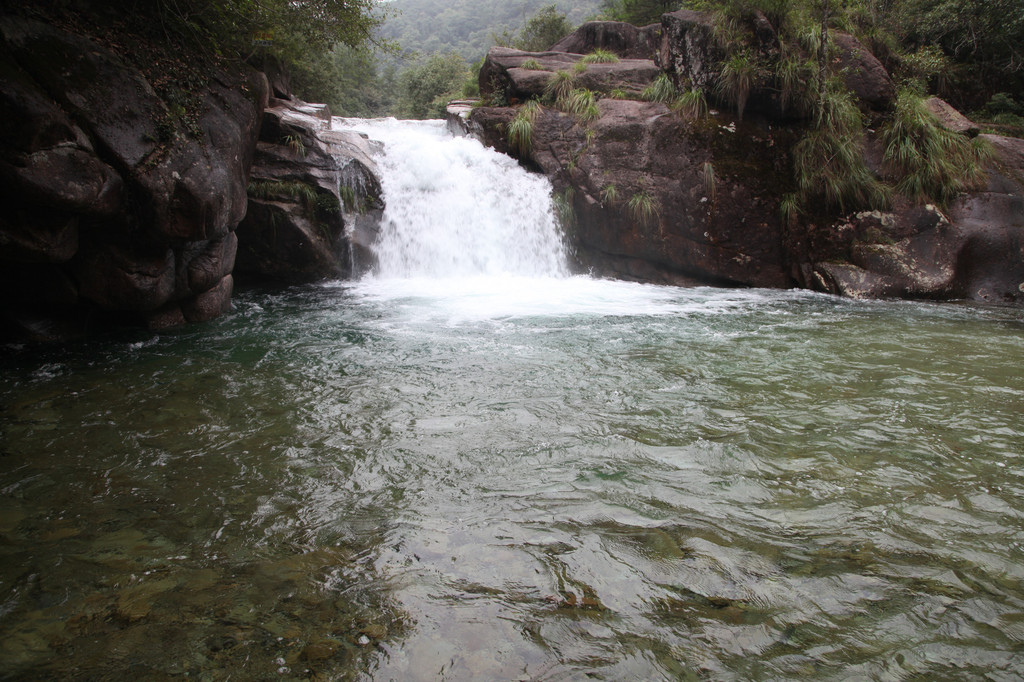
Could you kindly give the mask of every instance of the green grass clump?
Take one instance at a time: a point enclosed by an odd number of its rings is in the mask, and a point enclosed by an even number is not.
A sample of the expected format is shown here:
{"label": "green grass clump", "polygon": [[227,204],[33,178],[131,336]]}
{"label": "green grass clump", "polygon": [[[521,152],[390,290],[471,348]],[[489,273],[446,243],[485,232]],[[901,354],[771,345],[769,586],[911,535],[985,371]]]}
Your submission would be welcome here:
{"label": "green grass clump", "polygon": [[586,64],[603,63],[616,63],[620,62],[620,58],[615,54],[609,51],[601,49],[595,49],[595,50],[581,59],[580,63]]}
{"label": "green grass clump", "polygon": [[594,92],[584,88],[573,90],[563,97],[557,100],[556,105],[561,111],[571,114],[579,120],[585,122],[591,121],[600,117],[600,111],[597,105],[597,98]]}
{"label": "green grass clump", "polygon": [[619,199],[619,195],[618,190],[615,184],[611,183],[602,188],[601,197],[602,203],[609,204],[615,204]]}
{"label": "green grass clump", "polygon": [[970,140],[959,134],[943,128],[925,105],[925,98],[912,88],[904,88],[898,93],[892,120],[883,128],[883,139],[885,144],[884,161],[887,170],[896,180],[896,190],[917,201],[933,201],[945,205],[960,192],[979,186],[986,178],[982,165],[993,154],[985,142],[979,139]]}
{"label": "green grass clump", "polygon": [[703,90],[699,88],[694,88],[686,91],[673,101],[672,108],[689,118],[700,118],[708,114],[709,108]]}
{"label": "green grass clump", "polygon": [[670,103],[678,97],[678,91],[667,74],[661,73],[641,94],[641,99],[648,101],[666,103]]}
{"label": "green grass clump", "polygon": [[649,194],[647,190],[642,190],[632,195],[627,204],[630,214],[636,222],[647,224],[659,215],[659,210],[657,204],[656,199]]}
{"label": "green grass clump", "polygon": [[725,100],[735,106],[738,118],[742,120],[747,101],[757,78],[757,66],[755,61],[741,52],[732,55],[724,64],[716,85],[716,92]]}
{"label": "green grass clump", "polygon": [[534,121],[541,108],[540,103],[535,100],[530,100],[519,109],[515,117],[507,127],[507,139],[511,149],[521,155],[527,155],[532,151],[533,137],[533,127]]}
{"label": "green grass clump", "polygon": [[572,90],[576,88],[577,80],[577,76],[567,71],[559,70],[550,77],[547,82],[544,93],[545,98],[551,101],[557,101],[568,95]]}
{"label": "green grass clump", "polygon": [[866,166],[863,153],[863,135],[861,115],[853,96],[840,81],[833,79],[827,85],[823,98],[816,103],[815,125],[794,148],[793,157],[800,204],[805,205],[812,202],[823,202],[826,207],[845,211],[866,207],[880,208],[887,203],[887,194],[884,187]]}
{"label": "green grass clump", "polygon": [[536,59],[532,58],[528,58],[521,63],[519,68],[530,70],[543,70],[542,66]]}

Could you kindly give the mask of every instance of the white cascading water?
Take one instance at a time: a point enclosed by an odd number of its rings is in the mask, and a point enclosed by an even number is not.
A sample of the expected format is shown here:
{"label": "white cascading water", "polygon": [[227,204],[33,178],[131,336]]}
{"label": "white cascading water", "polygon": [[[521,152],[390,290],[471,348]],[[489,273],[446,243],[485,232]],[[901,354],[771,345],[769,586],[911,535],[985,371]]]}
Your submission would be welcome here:
{"label": "white cascading water", "polygon": [[373,247],[379,265],[355,284],[341,284],[361,299],[387,303],[390,309],[400,308],[408,319],[447,323],[522,317],[576,314],[607,316],[685,314],[689,311],[740,305],[752,294],[737,291],[698,297],[675,288],[570,275],[565,248],[553,208],[551,185],[545,177],[527,172],[512,159],[482,145],[476,139],[452,136],[443,121],[368,120],[335,118],[334,128],[358,131],[383,144],[377,157],[386,205],[380,237]]}
{"label": "white cascading water", "polygon": [[443,121],[419,121],[336,119],[336,126],[361,132],[384,144],[384,153],[378,158],[386,204],[380,237],[374,249],[379,263],[371,276],[379,278],[432,278],[516,276],[521,277],[565,277],[568,273],[560,231],[552,209],[551,186],[545,177],[527,172],[512,159],[487,148],[472,138],[452,137]]}

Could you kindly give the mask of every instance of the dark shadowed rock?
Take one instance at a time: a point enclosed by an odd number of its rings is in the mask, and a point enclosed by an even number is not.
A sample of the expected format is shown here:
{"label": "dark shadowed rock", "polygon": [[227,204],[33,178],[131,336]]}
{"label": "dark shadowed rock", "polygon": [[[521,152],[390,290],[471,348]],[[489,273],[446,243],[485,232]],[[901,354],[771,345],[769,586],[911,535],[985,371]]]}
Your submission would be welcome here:
{"label": "dark shadowed rock", "polygon": [[609,51],[623,58],[651,60],[656,59],[660,46],[661,25],[657,24],[641,27],[622,22],[608,21],[593,21],[584,23],[573,32],[550,47],[548,51],[581,54],[588,54],[598,49]]}
{"label": "dark shadowed rock", "polygon": [[[0,258],[31,292],[0,306],[3,315],[28,311],[41,319],[51,313],[70,319],[88,318],[88,308],[148,315],[198,304],[197,319],[220,307],[197,300],[209,291],[230,292],[222,283],[233,267],[235,240],[231,232],[245,214],[247,181],[268,89],[265,76],[244,67],[211,72],[187,118],[170,110],[142,74],[104,46],[40,22],[0,17],[0,110],[5,124],[0,135],[0,197],[6,209],[0,221]],[[41,285],[43,280],[67,283],[55,288]],[[167,314],[164,323],[184,316]]]}

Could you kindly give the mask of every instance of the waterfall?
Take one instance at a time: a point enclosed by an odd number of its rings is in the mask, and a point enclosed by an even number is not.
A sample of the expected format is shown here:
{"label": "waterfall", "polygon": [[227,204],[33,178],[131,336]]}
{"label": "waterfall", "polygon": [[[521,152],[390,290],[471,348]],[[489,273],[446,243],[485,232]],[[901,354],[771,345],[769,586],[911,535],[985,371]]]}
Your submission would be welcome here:
{"label": "waterfall", "polygon": [[335,119],[335,127],[356,130],[384,144],[378,160],[386,205],[379,238],[373,248],[379,264],[370,276],[383,279],[394,278],[566,277],[568,273],[565,250],[553,209],[550,184],[545,177],[525,171],[512,159],[484,146],[475,139],[451,136],[443,121],[419,121]]}

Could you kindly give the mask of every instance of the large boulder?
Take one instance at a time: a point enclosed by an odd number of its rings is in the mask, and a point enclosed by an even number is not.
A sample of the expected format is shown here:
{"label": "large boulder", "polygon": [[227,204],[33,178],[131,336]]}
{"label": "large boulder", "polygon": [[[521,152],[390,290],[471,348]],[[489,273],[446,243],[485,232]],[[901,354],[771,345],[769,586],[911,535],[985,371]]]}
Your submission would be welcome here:
{"label": "large boulder", "polygon": [[581,54],[587,54],[599,49],[611,52],[623,58],[651,60],[656,59],[660,46],[660,37],[661,27],[658,23],[643,27],[638,27],[628,23],[611,21],[591,21],[583,24],[572,33],[550,47],[548,51]]}
{"label": "large boulder", "polygon": [[352,237],[370,231],[379,220],[383,209],[382,191],[370,143],[356,132],[331,130],[329,112],[321,105],[313,105],[294,100],[273,100],[265,112],[249,187],[248,211],[238,228],[239,246],[236,270],[238,275],[293,284],[351,275],[352,269]]}
{"label": "large boulder", "polygon": [[726,50],[716,36],[712,14],[690,10],[680,10],[662,15],[662,26],[659,64],[664,71],[672,76],[677,86],[681,88],[688,86],[711,92],[715,85],[721,72],[721,63],[726,57]]}
{"label": "large boulder", "polygon": [[548,84],[555,72],[564,71],[574,74],[577,87],[584,88],[600,93],[608,93],[618,90],[638,95],[662,72],[654,62],[646,59],[623,59],[614,63],[588,63],[583,71],[576,71],[576,65],[585,55],[556,52],[530,53],[509,48],[495,47],[490,49],[480,72],[479,81],[481,95],[494,101],[512,103],[543,97]]}
{"label": "large boulder", "polygon": [[[224,281],[234,263],[232,231],[245,213],[248,176],[267,92],[266,77],[249,68],[236,66],[209,72],[207,84],[192,96],[190,110],[168,106],[141,72],[99,43],[43,23],[7,16],[0,19],[0,110],[6,123],[0,137],[0,196],[7,207],[0,221],[0,260],[6,264],[0,288],[32,286],[32,293],[5,297],[1,312],[10,326],[18,326],[18,319],[52,314],[82,317],[94,309],[143,319],[207,319],[211,298],[231,295]],[[197,305],[206,312],[186,316],[181,309],[195,310]],[[59,287],[42,286],[44,280],[62,282]]]}
{"label": "large boulder", "polygon": [[871,52],[852,35],[842,32],[829,32],[839,53],[839,67],[847,87],[863,102],[872,108],[881,111],[888,109],[892,102],[895,92],[895,86],[885,67]]}

